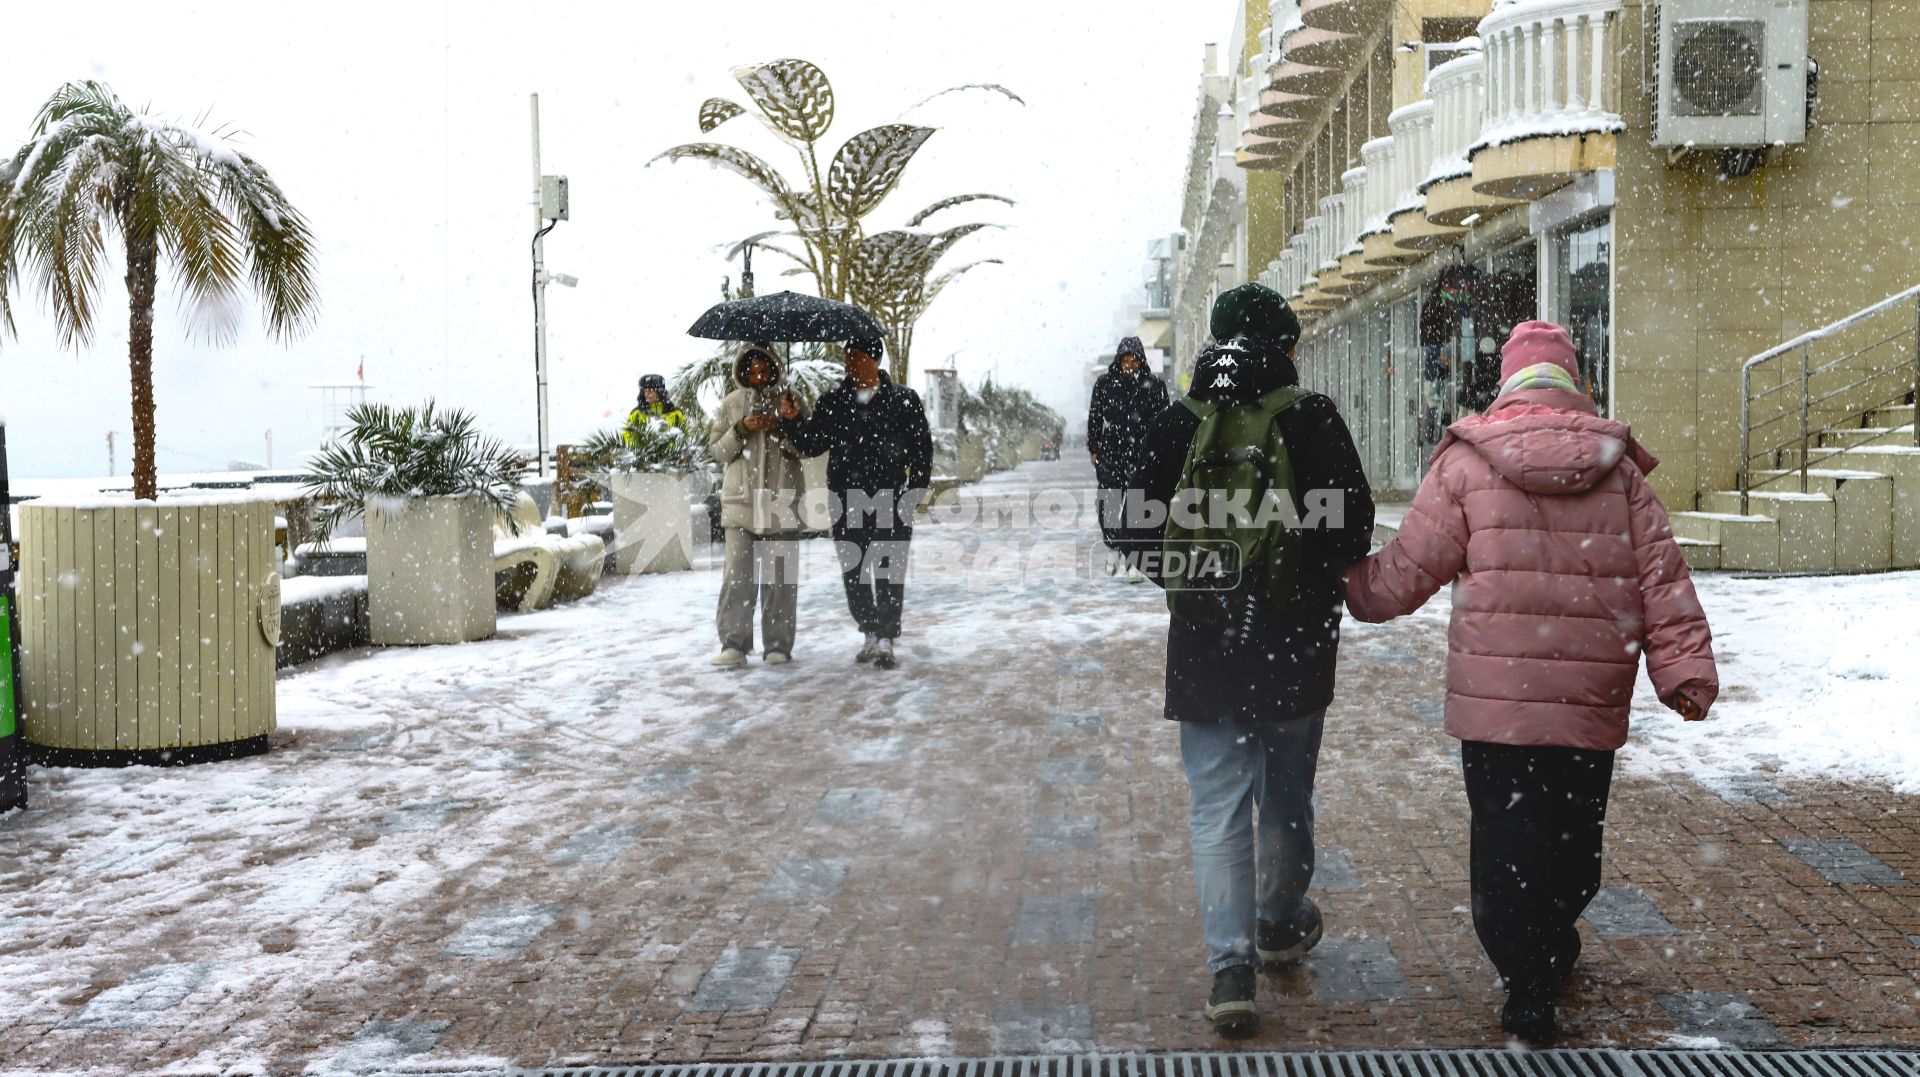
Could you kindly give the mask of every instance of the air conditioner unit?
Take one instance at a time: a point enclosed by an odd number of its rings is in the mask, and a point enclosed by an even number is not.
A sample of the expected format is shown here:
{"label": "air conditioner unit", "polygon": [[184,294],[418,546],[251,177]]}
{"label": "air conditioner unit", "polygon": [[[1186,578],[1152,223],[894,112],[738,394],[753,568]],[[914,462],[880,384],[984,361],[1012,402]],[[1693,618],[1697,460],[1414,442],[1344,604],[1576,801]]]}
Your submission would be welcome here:
{"label": "air conditioner unit", "polygon": [[1675,147],[1726,148],[1760,147],[1804,142],[1806,136],[1808,60],[1808,0],[1661,0],[1657,10],[1652,53],[1657,67],[1657,95],[1654,112],[1654,145]]}

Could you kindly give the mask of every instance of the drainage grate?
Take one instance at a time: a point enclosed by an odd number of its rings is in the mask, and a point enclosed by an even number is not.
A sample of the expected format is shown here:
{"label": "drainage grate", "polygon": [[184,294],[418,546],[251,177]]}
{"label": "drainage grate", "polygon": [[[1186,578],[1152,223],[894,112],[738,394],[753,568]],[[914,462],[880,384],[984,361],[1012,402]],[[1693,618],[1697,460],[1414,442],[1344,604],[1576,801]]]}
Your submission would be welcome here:
{"label": "drainage grate", "polygon": [[1053,1055],[959,1059],[919,1059],[558,1068],[509,1070],[510,1077],[1920,1077],[1920,1052],[1840,1051],[1797,1051],[1575,1050],[1520,1052],[1497,1050],[1293,1053],[1189,1053],[1158,1055]]}

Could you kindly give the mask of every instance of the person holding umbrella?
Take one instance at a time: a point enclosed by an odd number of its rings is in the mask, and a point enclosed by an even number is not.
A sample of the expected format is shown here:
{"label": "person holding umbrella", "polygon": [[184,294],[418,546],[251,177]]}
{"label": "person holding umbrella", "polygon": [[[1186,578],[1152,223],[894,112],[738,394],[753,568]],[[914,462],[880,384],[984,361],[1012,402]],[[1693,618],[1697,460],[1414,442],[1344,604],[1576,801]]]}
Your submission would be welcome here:
{"label": "person holding umbrella", "polygon": [[710,429],[709,450],[724,469],[721,498],[721,522],[725,537],[722,582],[715,621],[722,649],[711,664],[722,669],[744,668],[753,645],[756,598],[760,607],[762,652],[767,665],[780,665],[790,661],[795,636],[798,589],[797,535],[805,529],[799,512],[806,485],[801,456],[783,430],[775,401],[783,369],[770,344],[758,343],[744,347],[735,362],[732,375],[738,387],[722,400]]}
{"label": "person holding umbrella", "polygon": [[820,398],[812,415],[807,417],[791,394],[782,397],[780,412],[786,435],[804,456],[828,454],[828,487],[837,510],[832,525],[850,612],[865,638],[855,661],[882,669],[896,668],[894,642],[901,631],[907,559],[914,511],[925,497],[931,479],[932,441],[924,406],[915,391],[895,384],[880,364],[885,345],[877,332],[846,342],[846,380]]}

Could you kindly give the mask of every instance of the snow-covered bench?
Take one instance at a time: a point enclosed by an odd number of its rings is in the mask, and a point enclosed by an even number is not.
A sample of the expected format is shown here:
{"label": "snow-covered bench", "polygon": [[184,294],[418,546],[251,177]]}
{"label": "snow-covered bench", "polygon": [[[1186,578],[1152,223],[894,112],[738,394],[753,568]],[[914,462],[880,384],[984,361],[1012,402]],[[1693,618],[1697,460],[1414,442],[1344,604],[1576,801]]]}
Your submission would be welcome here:
{"label": "snow-covered bench", "polygon": [[511,514],[496,514],[494,547],[497,602],[501,607],[522,612],[546,608],[555,601],[581,598],[594,592],[604,571],[606,545],[598,535],[556,536],[547,533],[537,504],[524,492],[518,496]]}

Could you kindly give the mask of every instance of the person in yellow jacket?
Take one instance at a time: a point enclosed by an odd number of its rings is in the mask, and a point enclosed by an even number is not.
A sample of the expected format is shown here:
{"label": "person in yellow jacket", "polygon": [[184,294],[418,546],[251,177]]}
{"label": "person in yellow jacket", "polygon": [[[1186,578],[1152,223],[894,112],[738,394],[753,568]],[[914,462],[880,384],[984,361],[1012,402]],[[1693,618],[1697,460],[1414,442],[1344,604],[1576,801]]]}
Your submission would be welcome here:
{"label": "person in yellow jacket", "polygon": [[[635,407],[626,419],[626,428],[638,426],[644,419],[650,417],[660,419],[675,427],[683,427],[685,415],[669,398],[664,377],[656,373],[641,376],[639,383],[639,397]],[[623,438],[630,446],[636,442],[632,434],[623,432]]]}

